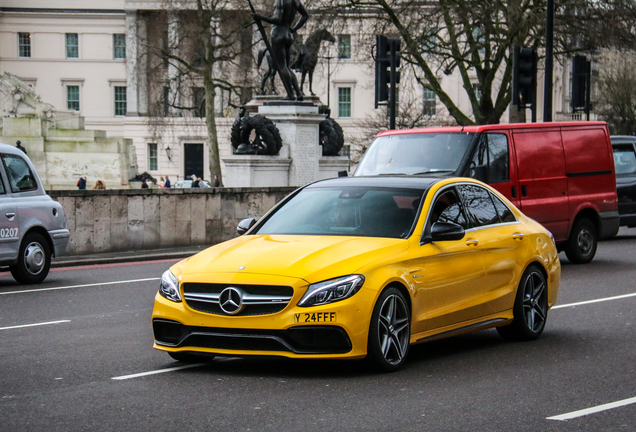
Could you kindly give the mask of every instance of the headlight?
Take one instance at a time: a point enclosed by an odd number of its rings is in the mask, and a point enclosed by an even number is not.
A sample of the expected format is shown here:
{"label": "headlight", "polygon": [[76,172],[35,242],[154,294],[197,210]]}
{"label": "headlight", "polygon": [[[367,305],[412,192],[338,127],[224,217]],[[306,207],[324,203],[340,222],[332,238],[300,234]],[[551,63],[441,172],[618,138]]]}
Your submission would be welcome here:
{"label": "headlight", "polygon": [[350,297],[356,293],[364,283],[364,276],[360,275],[351,275],[330,280],[310,285],[307,291],[297,305],[301,307],[307,307],[321,305],[336,302]]}
{"label": "headlight", "polygon": [[182,301],[179,291],[179,282],[169,269],[163,273],[162,277],[159,290],[159,294],[171,301],[178,302]]}

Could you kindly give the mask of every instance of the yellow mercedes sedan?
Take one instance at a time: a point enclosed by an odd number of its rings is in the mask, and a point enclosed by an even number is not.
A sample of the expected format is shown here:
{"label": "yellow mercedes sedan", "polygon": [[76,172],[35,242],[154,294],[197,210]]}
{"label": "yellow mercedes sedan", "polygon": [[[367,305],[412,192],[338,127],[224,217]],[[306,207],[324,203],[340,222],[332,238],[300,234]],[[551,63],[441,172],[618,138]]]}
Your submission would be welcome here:
{"label": "yellow mercedes sedan", "polygon": [[296,358],[367,359],[381,370],[392,371],[403,366],[411,344],[494,327],[507,339],[534,340],[543,332],[550,307],[555,303],[560,281],[560,263],[552,234],[539,224],[525,216],[498,192],[479,181],[465,178],[381,177],[332,178],[297,189],[259,220],[245,219],[238,224],[239,237],[209,248],[172,266],[163,274],[152,317],[155,347],[179,361],[198,361],[215,356],[269,355]]}

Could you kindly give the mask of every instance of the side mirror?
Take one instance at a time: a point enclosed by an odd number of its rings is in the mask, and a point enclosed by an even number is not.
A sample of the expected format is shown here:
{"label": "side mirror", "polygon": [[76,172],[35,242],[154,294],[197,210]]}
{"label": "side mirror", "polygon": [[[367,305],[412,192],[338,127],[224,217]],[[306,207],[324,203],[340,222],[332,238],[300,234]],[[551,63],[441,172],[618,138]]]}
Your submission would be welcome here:
{"label": "side mirror", "polygon": [[431,239],[433,242],[446,241],[461,240],[465,235],[465,231],[463,227],[459,225],[454,223],[440,222],[436,222],[432,225],[431,232]]}
{"label": "side mirror", "polygon": [[239,222],[239,223],[237,227],[237,232],[240,236],[244,234],[256,223],[256,219],[254,218],[246,218]]}

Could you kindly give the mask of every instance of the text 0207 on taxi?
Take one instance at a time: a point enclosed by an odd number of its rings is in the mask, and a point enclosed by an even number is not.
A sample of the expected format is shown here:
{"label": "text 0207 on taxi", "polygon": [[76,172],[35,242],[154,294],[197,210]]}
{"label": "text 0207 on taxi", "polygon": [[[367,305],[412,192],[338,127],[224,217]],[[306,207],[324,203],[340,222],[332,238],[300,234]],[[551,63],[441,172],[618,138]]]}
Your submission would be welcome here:
{"label": "text 0207 on taxi", "polygon": [[153,313],[154,347],[181,361],[200,361],[204,356],[271,355],[298,358],[366,358],[383,370],[395,370],[403,365],[411,344],[471,331],[496,327],[504,338],[532,340],[542,335],[550,307],[555,303],[560,280],[560,264],[552,235],[539,224],[523,215],[497,191],[476,180],[461,178],[386,177],[335,178],[310,184],[294,192],[258,221],[247,219],[238,224],[240,237],[214,246],[176,264],[163,274]]}

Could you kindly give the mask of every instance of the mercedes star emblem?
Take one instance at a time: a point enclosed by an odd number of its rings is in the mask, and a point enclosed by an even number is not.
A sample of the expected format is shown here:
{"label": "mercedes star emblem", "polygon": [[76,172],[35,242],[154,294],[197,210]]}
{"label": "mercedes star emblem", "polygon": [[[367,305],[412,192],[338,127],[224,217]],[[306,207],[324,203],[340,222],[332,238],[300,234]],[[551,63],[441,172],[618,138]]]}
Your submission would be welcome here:
{"label": "mercedes star emblem", "polygon": [[219,299],[219,303],[220,307],[225,313],[229,315],[233,315],[237,314],[242,311],[244,305],[242,301],[242,293],[240,289],[233,287],[226,287],[220,294]]}

